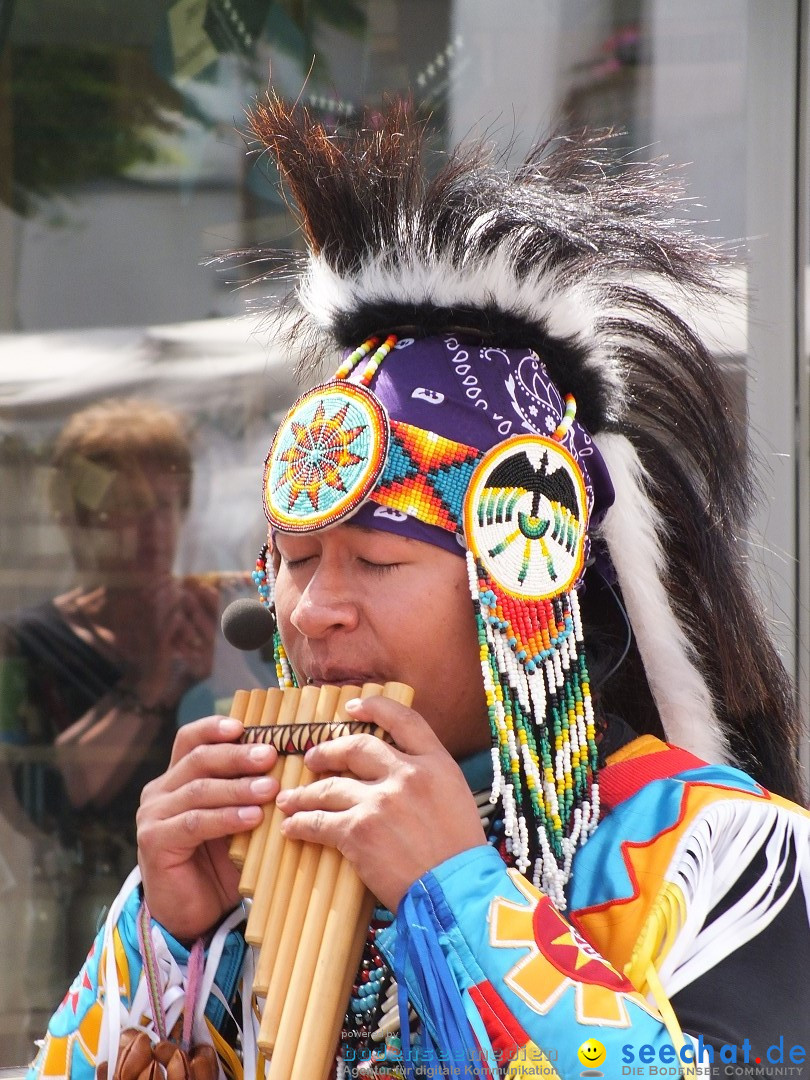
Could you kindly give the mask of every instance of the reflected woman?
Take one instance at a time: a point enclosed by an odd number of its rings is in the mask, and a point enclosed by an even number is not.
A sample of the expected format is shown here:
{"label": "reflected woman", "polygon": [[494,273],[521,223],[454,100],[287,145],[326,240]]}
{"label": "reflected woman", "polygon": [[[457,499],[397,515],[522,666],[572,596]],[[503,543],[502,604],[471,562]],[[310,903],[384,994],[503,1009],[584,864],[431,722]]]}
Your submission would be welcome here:
{"label": "reflected woman", "polygon": [[109,399],[76,413],[58,436],[52,458],[50,492],[53,509],[64,531],[77,575],[73,589],[22,612],[3,626],[4,692],[0,701],[4,739],[25,745],[53,745],[52,772],[18,778],[18,791],[31,818],[47,831],[58,829],[64,842],[74,842],[86,816],[88,822],[104,809],[105,830],[130,840],[135,812],[143,783],[166,768],[176,728],[177,707],[185,691],[211,674],[218,601],[217,587],[198,578],[178,578],[172,573],[180,531],[190,501],[192,474],[191,448],[182,418],[161,404],[139,399]]}

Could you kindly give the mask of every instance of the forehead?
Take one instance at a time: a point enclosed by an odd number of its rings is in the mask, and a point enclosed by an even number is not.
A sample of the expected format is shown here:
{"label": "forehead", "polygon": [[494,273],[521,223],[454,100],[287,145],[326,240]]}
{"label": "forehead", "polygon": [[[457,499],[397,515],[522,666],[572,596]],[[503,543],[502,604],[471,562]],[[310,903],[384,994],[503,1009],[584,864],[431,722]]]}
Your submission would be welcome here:
{"label": "forehead", "polygon": [[354,549],[383,549],[395,552],[409,553],[413,556],[429,559],[439,552],[434,545],[388,531],[350,522],[344,522],[329,527],[308,532],[288,532],[275,528],[271,530],[271,546],[280,543],[283,550],[294,544],[338,545],[343,544],[350,546]]}

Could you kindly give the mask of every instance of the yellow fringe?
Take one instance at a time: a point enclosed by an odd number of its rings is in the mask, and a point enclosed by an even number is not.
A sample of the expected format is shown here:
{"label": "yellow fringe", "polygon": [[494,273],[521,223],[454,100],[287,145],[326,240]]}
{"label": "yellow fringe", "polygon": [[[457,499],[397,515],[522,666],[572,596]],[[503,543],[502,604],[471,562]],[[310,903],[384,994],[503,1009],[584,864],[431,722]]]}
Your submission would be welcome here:
{"label": "yellow fringe", "polygon": [[688,1045],[671,1004],[662,984],[654,960],[661,964],[686,919],[686,905],[682,890],[668,882],[662,889],[648,915],[633,951],[631,959],[625,967],[625,973],[638,991],[643,994],[647,991],[651,993],[679,1057],[682,1075],[687,1080],[693,1080],[698,1076],[695,1063],[684,1062],[680,1056],[683,1046]]}
{"label": "yellow fringe", "polygon": [[[678,1054],[681,1065],[682,1076],[687,1080],[693,1080],[698,1076],[694,1060],[690,1063],[684,1061],[681,1055],[681,1051],[684,1046],[689,1045],[681,1029],[669,999],[664,990],[654,965],[650,963],[645,973],[646,981]],[[692,1053],[694,1059],[694,1047]]]}
{"label": "yellow fringe", "polygon": [[625,967],[625,973],[638,991],[644,993],[647,968],[654,962],[660,964],[666,956],[681,929],[686,918],[686,904],[682,891],[676,886],[670,883],[665,883],[648,914],[636,943],[630,960]]}
{"label": "yellow fringe", "polygon": [[244,1080],[243,1066],[233,1049],[206,1017],[206,1023],[216,1051],[222,1063],[227,1076],[234,1080]]}

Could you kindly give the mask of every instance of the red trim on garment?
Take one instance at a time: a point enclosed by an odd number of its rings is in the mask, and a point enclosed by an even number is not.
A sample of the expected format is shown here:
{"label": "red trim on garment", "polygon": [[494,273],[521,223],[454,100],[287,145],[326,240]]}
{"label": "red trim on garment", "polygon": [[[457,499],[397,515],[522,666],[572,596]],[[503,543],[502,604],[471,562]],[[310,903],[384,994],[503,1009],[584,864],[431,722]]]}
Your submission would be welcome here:
{"label": "red trim on garment", "polygon": [[687,751],[675,746],[668,746],[659,752],[644,754],[615,763],[606,765],[598,774],[601,804],[608,810],[634,795],[649,783],[658,780],[672,777],[682,772],[703,767],[706,762]]}
{"label": "red trim on garment", "polygon": [[624,840],[620,843],[621,860],[633,890],[628,895],[609,899],[600,903],[567,912],[567,919],[587,941],[587,937],[579,916],[590,915],[635,902],[641,894],[641,889],[634,864],[628,856],[629,849],[640,850],[655,845],[664,836],[681,826],[685,817],[690,789],[696,785],[684,785],[677,816],[673,822],[654,835],[643,841]]}
{"label": "red trim on garment", "polygon": [[521,1049],[530,1041],[529,1036],[506,1006],[491,983],[487,979],[469,987],[470,997],[481,1016],[498,1062],[502,1068],[516,1056]]}

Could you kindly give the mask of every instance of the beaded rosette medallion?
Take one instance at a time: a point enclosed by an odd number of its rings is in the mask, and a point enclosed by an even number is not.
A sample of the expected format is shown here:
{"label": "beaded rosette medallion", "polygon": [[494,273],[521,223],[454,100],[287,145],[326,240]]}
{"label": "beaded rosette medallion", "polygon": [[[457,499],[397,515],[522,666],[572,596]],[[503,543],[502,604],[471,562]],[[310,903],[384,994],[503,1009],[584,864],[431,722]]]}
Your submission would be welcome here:
{"label": "beaded rosette medallion", "polygon": [[265,513],[272,526],[290,532],[313,531],[334,524],[354,511],[370,494],[386,461],[389,441],[389,424],[386,411],[373,393],[364,387],[338,381],[315,388],[298,399],[278,430],[266,459],[263,488]]}
{"label": "beaded rosette medallion", "polygon": [[[296,401],[276,434],[264,466],[263,504],[271,529],[298,533],[319,530],[346,520],[369,501],[401,518],[408,517],[453,534],[465,549],[493,747],[492,803],[503,802],[505,854],[563,909],[573,853],[595,827],[598,817],[594,721],[577,594],[588,552],[588,523],[593,494],[574,448],[575,399],[549,393],[549,434],[517,434],[484,451],[390,416],[385,404],[368,386],[397,340],[392,335],[378,349],[372,339],[348,357],[331,381],[309,391]],[[263,602],[272,607],[272,579],[264,549],[254,574]],[[281,685],[294,685],[294,675],[276,634],[276,659]],[[356,365],[372,352],[362,370]]]}

